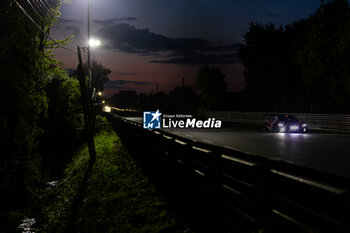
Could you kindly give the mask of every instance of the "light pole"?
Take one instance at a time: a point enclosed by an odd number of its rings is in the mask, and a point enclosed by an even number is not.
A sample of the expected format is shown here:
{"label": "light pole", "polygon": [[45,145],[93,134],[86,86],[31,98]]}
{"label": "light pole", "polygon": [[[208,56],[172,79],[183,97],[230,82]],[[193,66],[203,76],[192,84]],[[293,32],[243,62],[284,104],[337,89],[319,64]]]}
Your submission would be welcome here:
{"label": "light pole", "polygon": [[[92,72],[90,64],[90,60],[89,58],[88,60],[88,65],[89,83],[89,87],[91,91],[91,99],[94,100],[95,100],[96,97],[95,88],[92,87],[92,81],[93,75],[92,77]],[[90,52],[91,48],[97,47],[101,44],[100,40],[92,38],[90,38],[88,42],[89,47],[88,48],[89,52],[88,53],[88,57],[90,58]]]}
{"label": "light pole", "polygon": [[[88,21],[87,25],[88,41],[88,59],[87,63],[89,75],[90,75],[90,0],[86,0],[88,1]],[[91,80],[90,82],[90,88],[91,86]]]}
{"label": "light pole", "polygon": [[100,41],[96,39],[90,38],[90,0],[87,0],[88,7],[87,11],[88,9],[87,16],[88,14],[87,25],[87,31],[88,43],[87,48],[88,52],[87,65],[88,74],[89,82],[89,87],[91,95],[91,100],[94,100],[95,96],[95,91],[92,87],[92,74],[90,61],[91,51],[91,47],[96,47],[100,45]]}

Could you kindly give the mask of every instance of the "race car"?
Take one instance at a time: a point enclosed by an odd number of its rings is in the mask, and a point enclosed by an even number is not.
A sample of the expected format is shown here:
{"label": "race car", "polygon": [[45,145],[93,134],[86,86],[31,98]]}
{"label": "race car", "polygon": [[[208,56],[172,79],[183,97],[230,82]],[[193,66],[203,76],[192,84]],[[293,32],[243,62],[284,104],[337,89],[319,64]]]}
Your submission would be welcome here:
{"label": "race car", "polygon": [[266,114],[264,115],[265,121],[264,119],[263,127],[265,131],[272,131],[284,133],[288,133],[299,132],[303,133],[307,132],[308,128],[308,127],[305,121],[301,120],[300,120],[294,116],[289,114]]}

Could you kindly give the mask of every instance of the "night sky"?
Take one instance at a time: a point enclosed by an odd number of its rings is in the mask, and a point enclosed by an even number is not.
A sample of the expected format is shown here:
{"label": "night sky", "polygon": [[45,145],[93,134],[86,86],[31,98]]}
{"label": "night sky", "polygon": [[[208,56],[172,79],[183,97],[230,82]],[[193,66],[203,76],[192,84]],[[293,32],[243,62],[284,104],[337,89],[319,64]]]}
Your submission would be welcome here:
{"label": "night sky", "polygon": [[[111,70],[110,82],[106,83],[104,94],[109,96],[120,90],[134,90],[140,93],[147,93],[155,92],[156,83],[159,83],[159,90],[167,93],[182,83],[183,76],[187,85],[194,85],[196,71],[203,65],[219,66],[226,75],[229,91],[239,91],[243,86],[243,67],[237,57],[237,44],[243,43],[243,35],[248,28],[250,22],[266,23],[271,22],[284,25],[303,18],[316,11],[320,4],[320,0],[267,0],[263,1],[258,0],[152,0],[91,0],[90,15],[91,37],[99,38],[102,42],[101,47],[92,49],[91,57]],[[77,43],[82,47],[87,46],[87,0],[72,0],[72,4],[64,4],[61,9],[60,21],[52,29],[51,36],[57,40],[73,34],[75,38],[67,47],[76,50]],[[77,62],[77,56],[70,52],[62,49],[56,50],[57,59],[66,63],[65,68],[76,68]]]}

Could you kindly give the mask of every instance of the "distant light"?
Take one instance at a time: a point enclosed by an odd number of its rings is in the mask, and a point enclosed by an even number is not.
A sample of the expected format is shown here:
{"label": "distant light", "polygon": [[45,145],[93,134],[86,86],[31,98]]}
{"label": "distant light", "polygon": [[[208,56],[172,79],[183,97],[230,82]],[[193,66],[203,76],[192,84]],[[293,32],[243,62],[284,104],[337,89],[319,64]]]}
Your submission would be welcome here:
{"label": "distant light", "polygon": [[102,100],[103,105],[105,102],[105,100]]}
{"label": "distant light", "polygon": [[92,47],[97,47],[101,45],[101,44],[100,40],[92,38],[89,40],[89,45]]}
{"label": "distant light", "polygon": [[305,122],[302,126],[302,127],[306,127],[307,125]]}
{"label": "distant light", "polygon": [[283,127],[285,125],[282,123],[278,123],[279,128],[280,127]]}
{"label": "distant light", "polygon": [[98,94],[98,96],[102,96],[102,92],[99,91]]}
{"label": "distant light", "polygon": [[103,111],[106,112],[111,112],[111,107],[107,106],[104,106]]}

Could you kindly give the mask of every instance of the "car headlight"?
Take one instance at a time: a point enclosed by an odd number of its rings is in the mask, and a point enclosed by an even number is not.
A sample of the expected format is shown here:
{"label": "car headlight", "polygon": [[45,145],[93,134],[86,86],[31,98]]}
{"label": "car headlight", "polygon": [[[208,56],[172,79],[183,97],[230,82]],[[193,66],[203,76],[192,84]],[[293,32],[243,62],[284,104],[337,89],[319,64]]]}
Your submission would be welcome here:
{"label": "car headlight", "polygon": [[107,106],[104,106],[104,112],[111,112],[111,107]]}
{"label": "car headlight", "polygon": [[305,123],[303,124],[302,125],[303,128],[307,127],[307,124]]}
{"label": "car headlight", "polygon": [[293,125],[291,127],[290,125],[290,130],[298,130],[299,128],[299,126]]}
{"label": "car headlight", "polygon": [[283,127],[285,125],[282,123],[278,123],[278,127]]}

